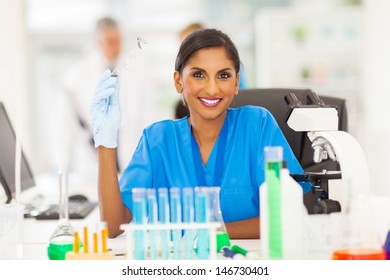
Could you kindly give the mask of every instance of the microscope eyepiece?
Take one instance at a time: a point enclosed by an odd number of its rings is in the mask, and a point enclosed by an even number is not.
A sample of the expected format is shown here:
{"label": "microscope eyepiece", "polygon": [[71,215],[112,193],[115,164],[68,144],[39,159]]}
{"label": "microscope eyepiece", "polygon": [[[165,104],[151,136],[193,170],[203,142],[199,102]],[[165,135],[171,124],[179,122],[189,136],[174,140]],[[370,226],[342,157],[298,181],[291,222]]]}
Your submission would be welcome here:
{"label": "microscope eyepiece", "polygon": [[307,95],[307,103],[310,105],[317,105],[321,107],[323,107],[325,104],[318,96],[316,93],[312,92]]}
{"label": "microscope eyepiece", "polygon": [[284,98],[288,106],[293,106],[298,107],[302,105],[301,102],[302,101],[299,101],[294,93],[291,92],[287,94]]}

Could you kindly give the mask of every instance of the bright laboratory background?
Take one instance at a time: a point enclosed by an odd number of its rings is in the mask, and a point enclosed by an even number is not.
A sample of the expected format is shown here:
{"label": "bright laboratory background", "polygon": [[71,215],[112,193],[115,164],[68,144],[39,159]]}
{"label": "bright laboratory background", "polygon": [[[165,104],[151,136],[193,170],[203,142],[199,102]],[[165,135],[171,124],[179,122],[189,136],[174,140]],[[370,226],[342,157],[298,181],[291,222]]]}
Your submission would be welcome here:
{"label": "bright laboratory background", "polygon": [[154,90],[154,101],[159,108],[155,113],[158,118],[173,118],[174,104],[179,98],[173,87],[174,60],[179,46],[178,32],[186,25],[195,21],[203,22],[206,26],[218,28],[229,34],[238,47],[245,70],[248,87],[300,87],[310,88],[318,94],[341,97],[347,100],[350,133],[360,142],[367,158],[370,169],[372,188],[379,195],[390,195],[390,186],[386,175],[389,170],[390,116],[390,16],[390,1],[384,0],[227,0],[167,0],[163,1],[135,0],[0,0],[0,100],[4,102],[22,142],[22,146],[36,174],[50,172],[56,169],[50,150],[48,123],[50,119],[50,109],[60,78],[71,64],[94,48],[93,33],[96,20],[103,16],[111,16],[117,19],[124,30],[125,42],[130,46],[138,36],[146,38],[152,59],[147,61],[148,79]]}

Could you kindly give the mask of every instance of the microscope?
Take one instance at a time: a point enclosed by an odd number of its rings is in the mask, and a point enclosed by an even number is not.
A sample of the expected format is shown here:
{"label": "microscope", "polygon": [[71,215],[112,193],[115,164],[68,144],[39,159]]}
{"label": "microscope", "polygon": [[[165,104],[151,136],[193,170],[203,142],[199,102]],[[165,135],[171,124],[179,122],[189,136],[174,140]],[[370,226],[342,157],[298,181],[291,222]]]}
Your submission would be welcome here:
{"label": "microscope", "polygon": [[347,132],[338,130],[338,112],[336,106],[330,105],[326,105],[313,91],[306,96],[307,104],[302,104],[292,92],[285,96],[285,100],[288,106],[288,110],[285,119],[289,127],[298,132],[307,132],[308,137],[312,143],[312,147],[314,151],[313,159],[316,164],[329,159],[337,162],[340,170],[323,170],[320,172],[306,172],[302,175],[291,175],[298,182],[308,181],[312,183],[314,192],[320,193],[318,204],[314,206],[314,214],[328,214],[334,212],[348,212],[352,201],[358,197],[368,195],[370,190],[370,184],[368,166],[362,148],[354,137]]}

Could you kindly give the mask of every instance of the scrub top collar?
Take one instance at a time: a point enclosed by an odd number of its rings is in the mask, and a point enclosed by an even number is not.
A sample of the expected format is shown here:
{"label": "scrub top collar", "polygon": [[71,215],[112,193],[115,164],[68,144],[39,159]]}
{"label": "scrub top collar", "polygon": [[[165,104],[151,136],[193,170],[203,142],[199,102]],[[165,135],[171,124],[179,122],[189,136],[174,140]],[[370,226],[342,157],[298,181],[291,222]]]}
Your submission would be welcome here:
{"label": "scrub top collar", "polygon": [[[225,153],[228,135],[228,119],[226,115],[224,123],[218,138],[213,148],[210,156],[206,166],[202,163],[199,147],[192,133],[190,124],[188,124],[188,128],[190,131],[192,156],[195,170],[197,176],[198,182],[198,186],[220,186],[223,173]],[[214,166],[214,171],[213,180],[210,180],[210,170],[211,172]],[[216,156],[214,155],[216,149]]]}

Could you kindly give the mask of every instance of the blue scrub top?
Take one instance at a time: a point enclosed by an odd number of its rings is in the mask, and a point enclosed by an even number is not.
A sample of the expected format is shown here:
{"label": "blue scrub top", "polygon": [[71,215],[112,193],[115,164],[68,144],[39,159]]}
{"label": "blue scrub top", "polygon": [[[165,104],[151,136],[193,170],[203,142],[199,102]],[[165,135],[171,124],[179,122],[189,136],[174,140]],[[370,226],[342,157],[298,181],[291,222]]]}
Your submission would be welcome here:
{"label": "blue scrub top", "polygon": [[[303,170],[274,118],[269,111],[262,107],[250,106],[244,106],[239,108],[229,108],[227,115],[229,127],[220,188],[220,204],[224,222],[231,222],[251,218],[259,215],[259,186],[265,181],[264,158],[264,146],[282,146],[284,158],[291,174],[302,174]],[[145,129],[135,152],[129,164],[122,174],[119,182],[122,198],[125,205],[132,211],[132,188],[137,187],[153,188],[166,187],[198,187],[197,177],[192,155],[191,132],[187,117],[177,120],[166,120],[155,123]],[[204,168],[208,185],[212,186],[218,143],[216,143]]]}

